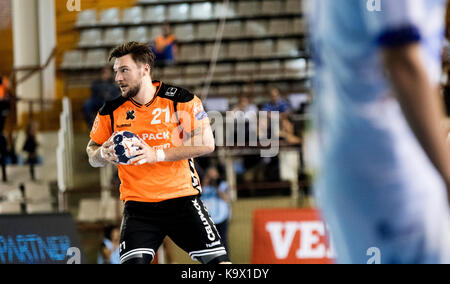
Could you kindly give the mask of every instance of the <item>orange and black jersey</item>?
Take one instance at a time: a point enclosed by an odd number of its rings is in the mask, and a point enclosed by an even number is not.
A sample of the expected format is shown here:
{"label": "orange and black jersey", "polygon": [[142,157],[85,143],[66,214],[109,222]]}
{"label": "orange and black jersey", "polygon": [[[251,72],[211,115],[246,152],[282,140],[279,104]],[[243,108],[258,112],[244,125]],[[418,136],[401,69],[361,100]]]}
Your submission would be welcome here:
{"label": "orange and black jersey", "polygon": [[[200,99],[185,89],[165,84],[156,80],[153,84],[158,88],[152,101],[145,105],[140,104],[131,99],[121,97],[106,103],[98,113],[90,134],[92,140],[100,146],[109,139],[114,132],[129,131],[136,134],[151,147],[156,150],[181,146],[183,134],[190,133],[208,123],[209,121]],[[153,164],[145,164],[140,166],[128,165],[118,165],[119,175],[121,182],[121,199],[126,201],[155,202],[181,197],[196,195],[201,191],[199,178],[194,166],[193,159],[173,162],[161,162]]]}

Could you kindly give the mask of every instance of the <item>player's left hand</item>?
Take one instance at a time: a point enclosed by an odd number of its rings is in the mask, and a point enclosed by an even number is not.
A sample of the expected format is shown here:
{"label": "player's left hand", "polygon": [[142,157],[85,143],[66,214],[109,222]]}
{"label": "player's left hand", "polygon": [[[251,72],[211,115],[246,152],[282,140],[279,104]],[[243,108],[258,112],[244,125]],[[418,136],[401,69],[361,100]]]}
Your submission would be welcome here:
{"label": "player's left hand", "polygon": [[133,143],[133,146],[139,147],[141,149],[131,152],[130,155],[137,156],[129,161],[131,165],[134,165],[139,166],[145,164],[152,164],[157,162],[157,158],[156,151],[151,148],[147,143],[143,142],[139,141],[141,142],[137,142]]}

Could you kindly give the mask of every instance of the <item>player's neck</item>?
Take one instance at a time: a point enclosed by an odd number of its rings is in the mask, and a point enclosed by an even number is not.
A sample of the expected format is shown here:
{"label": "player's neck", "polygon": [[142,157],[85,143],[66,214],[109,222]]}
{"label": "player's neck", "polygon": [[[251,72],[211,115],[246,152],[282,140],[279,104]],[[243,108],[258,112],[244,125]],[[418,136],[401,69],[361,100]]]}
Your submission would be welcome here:
{"label": "player's neck", "polygon": [[145,105],[152,101],[156,93],[157,88],[153,85],[151,80],[149,80],[149,83],[147,83],[143,84],[140,91],[133,99],[133,100],[142,105]]}

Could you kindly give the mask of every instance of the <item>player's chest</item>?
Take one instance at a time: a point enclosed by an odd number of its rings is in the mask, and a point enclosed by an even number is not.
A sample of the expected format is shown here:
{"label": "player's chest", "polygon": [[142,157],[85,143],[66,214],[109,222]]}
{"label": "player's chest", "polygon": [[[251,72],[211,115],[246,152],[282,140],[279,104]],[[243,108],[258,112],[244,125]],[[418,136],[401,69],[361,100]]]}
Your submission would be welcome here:
{"label": "player's chest", "polygon": [[130,131],[138,135],[142,138],[151,138],[164,140],[169,138],[169,134],[176,128],[178,127],[178,121],[174,109],[173,103],[169,101],[159,102],[158,103],[154,103],[149,106],[135,106],[134,104],[130,103],[122,107],[120,111],[116,113],[114,118],[115,122],[115,127],[114,131]]}

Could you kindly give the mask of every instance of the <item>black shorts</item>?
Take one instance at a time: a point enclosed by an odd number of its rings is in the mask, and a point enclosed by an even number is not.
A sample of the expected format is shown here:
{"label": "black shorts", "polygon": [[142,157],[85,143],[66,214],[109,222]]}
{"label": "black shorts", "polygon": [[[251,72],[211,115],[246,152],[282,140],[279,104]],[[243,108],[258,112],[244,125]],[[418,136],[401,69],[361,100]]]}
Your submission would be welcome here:
{"label": "black shorts", "polygon": [[153,259],[158,249],[166,236],[169,236],[179,247],[188,252],[191,258],[205,264],[219,263],[229,261],[228,255],[217,230],[206,209],[198,196],[185,197],[169,200],[157,203],[148,203],[129,201],[125,204],[121,229],[120,252],[120,263],[150,263]]}

